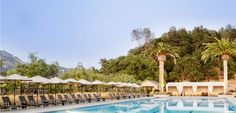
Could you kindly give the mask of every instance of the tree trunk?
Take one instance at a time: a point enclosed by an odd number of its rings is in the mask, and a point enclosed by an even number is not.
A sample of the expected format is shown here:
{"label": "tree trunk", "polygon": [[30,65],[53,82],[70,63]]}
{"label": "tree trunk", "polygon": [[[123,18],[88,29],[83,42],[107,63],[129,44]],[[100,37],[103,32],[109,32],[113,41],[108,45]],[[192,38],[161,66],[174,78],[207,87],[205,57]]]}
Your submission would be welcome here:
{"label": "tree trunk", "polygon": [[224,93],[225,95],[228,91],[228,71],[227,60],[223,60],[224,76]]}
{"label": "tree trunk", "polygon": [[164,93],[164,61],[166,60],[166,56],[164,55],[158,55],[159,67],[159,89],[161,93]]}
{"label": "tree trunk", "polygon": [[159,89],[162,94],[164,91],[164,61],[159,61]]}
{"label": "tree trunk", "polygon": [[223,61],[224,75],[224,93],[225,95],[228,91],[228,67],[227,62],[229,58],[229,55],[225,54],[224,53],[221,57],[221,58]]}

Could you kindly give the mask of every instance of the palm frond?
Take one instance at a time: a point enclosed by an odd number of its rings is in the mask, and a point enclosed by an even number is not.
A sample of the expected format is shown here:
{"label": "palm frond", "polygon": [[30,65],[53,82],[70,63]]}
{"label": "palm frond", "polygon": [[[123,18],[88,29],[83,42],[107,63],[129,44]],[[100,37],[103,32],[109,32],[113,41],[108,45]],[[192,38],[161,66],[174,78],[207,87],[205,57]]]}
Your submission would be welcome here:
{"label": "palm frond", "polygon": [[174,60],[175,65],[176,63],[176,59],[181,57],[179,57],[179,53],[180,51],[178,47],[172,46],[168,44],[161,42],[159,44],[158,42],[157,51],[157,55],[167,55],[171,56]]}
{"label": "palm frond", "polygon": [[215,38],[216,42],[214,43],[206,43],[202,44],[206,46],[205,47],[204,49],[206,49],[202,52],[202,56],[201,59],[205,61],[203,62],[207,62],[209,59],[213,59],[215,57],[222,56],[224,54],[230,55],[228,56],[236,55],[236,42],[235,40],[233,41],[228,40],[230,39],[223,38],[219,39]]}

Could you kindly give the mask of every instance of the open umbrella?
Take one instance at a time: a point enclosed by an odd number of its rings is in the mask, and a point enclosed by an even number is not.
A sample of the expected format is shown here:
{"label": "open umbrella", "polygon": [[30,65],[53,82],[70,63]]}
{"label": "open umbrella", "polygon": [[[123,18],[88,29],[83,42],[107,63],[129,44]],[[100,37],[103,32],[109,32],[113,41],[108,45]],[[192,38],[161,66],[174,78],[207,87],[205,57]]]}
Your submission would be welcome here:
{"label": "open umbrella", "polygon": [[[64,84],[69,83],[57,77],[52,77],[54,78],[49,79],[49,83],[51,84],[55,84],[55,89],[56,90],[57,83],[58,84]],[[56,93],[57,93],[55,90],[55,99],[56,99]]]}
{"label": "open umbrella", "polygon": [[19,81],[31,81],[31,80],[21,75],[17,74],[13,74],[8,76],[4,79],[1,80],[10,81],[14,81],[14,100],[13,105],[16,105],[15,100],[15,94],[16,82]]}
{"label": "open umbrella", "polygon": [[38,102],[39,88],[39,84],[45,84],[49,83],[49,80],[48,79],[37,75],[38,76],[35,76],[29,79],[33,80],[28,82],[32,83],[36,83],[37,85],[37,104],[38,106]]}
{"label": "open umbrella", "polygon": [[78,80],[78,83],[85,85],[91,85],[91,82],[88,81],[83,79],[79,79],[81,80]]}
{"label": "open umbrella", "polygon": [[6,78],[0,75],[0,81],[4,81],[5,79]]}
{"label": "open umbrella", "polygon": [[99,89],[99,85],[101,85],[106,84],[104,82],[97,80],[94,81],[90,84],[95,85],[97,85],[97,93]]}
{"label": "open umbrella", "polygon": [[65,81],[69,83],[70,83],[70,92],[72,95],[72,85],[76,83],[77,85],[78,81],[72,78],[67,78],[69,79],[63,80]]}
{"label": "open umbrella", "polygon": [[125,83],[118,83],[120,84],[116,86],[121,87],[122,87],[123,90],[127,90],[125,89],[131,87],[131,84],[129,83],[123,82]]}
{"label": "open umbrella", "polygon": [[87,85],[91,85],[91,82],[88,81],[83,79],[79,79],[81,80],[77,80],[79,81],[77,82],[81,84],[83,89],[82,94],[84,91],[84,87],[82,86]]}
{"label": "open umbrella", "polygon": [[111,81],[112,82],[105,83],[108,85],[119,85],[115,82]]}
{"label": "open umbrella", "polygon": [[118,83],[112,81],[105,84],[106,85],[111,85],[112,86],[112,90],[114,90],[114,86],[118,85]]}
{"label": "open umbrella", "polygon": [[142,86],[137,85],[139,84],[133,83],[132,82],[132,87],[136,88],[140,88]]}
{"label": "open umbrella", "polygon": [[145,92],[148,93],[147,90],[147,88],[151,88],[152,91],[154,87],[156,90],[158,87],[158,83],[154,81],[148,80],[145,81],[144,80],[140,86],[145,88]]}
{"label": "open umbrella", "polygon": [[[2,86],[3,80],[4,82],[5,77],[4,77],[0,75],[0,83]],[[0,92],[2,95],[2,87],[1,85],[0,88]]]}

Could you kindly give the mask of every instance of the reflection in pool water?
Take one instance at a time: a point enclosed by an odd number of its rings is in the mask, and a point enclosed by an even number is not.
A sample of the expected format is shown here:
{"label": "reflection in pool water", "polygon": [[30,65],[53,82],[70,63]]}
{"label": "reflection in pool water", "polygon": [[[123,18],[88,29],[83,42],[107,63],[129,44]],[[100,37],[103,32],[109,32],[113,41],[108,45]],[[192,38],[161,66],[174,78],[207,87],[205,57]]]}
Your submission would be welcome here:
{"label": "reflection in pool water", "polygon": [[191,99],[181,98],[179,99],[166,99],[164,100],[152,99],[137,101],[132,101],[107,105],[105,105],[89,107],[74,109],[62,111],[58,111],[50,112],[48,113],[236,113],[236,106],[235,106],[226,99]]}

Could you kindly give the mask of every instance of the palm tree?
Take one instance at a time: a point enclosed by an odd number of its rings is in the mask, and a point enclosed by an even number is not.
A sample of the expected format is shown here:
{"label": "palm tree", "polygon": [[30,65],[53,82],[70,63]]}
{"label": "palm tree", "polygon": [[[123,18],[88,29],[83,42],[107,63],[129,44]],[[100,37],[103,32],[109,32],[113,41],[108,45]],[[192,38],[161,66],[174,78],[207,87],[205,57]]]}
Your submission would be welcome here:
{"label": "palm tree", "polygon": [[159,62],[159,80],[160,92],[163,93],[164,91],[164,62],[166,61],[166,57],[167,55],[171,56],[174,60],[175,65],[176,63],[176,58],[179,58],[179,48],[172,46],[168,44],[166,44],[162,42],[161,42],[159,43],[158,43],[157,47],[157,51],[156,56]]}
{"label": "palm tree", "polygon": [[209,59],[213,59],[215,57],[221,57],[222,61],[223,59],[224,76],[224,91],[225,95],[227,93],[228,85],[228,70],[227,61],[229,60],[230,56],[235,55],[236,55],[236,40],[232,41],[228,40],[230,39],[225,38],[221,38],[220,40],[216,38],[215,38],[217,42],[213,43],[205,43],[204,46],[205,44],[205,49],[202,53],[202,55],[201,59],[205,62]]}

